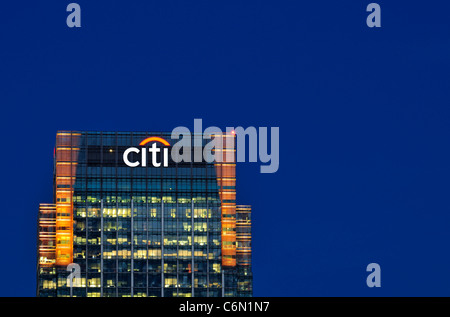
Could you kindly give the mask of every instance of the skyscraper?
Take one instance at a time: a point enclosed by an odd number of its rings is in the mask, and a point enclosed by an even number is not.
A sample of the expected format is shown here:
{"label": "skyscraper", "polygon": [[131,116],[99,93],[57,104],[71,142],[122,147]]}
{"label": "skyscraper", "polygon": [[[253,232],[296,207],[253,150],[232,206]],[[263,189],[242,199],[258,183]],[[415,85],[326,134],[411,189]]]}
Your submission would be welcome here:
{"label": "skyscraper", "polygon": [[[205,160],[176,163],[169,155],[171,148],[179,140],[171,140],[171,133],[95,132],[58,131],[54,155],[54,204],[41,204],[39,208],[38,231],[38,265],[37,296],[106,296],[111,297],[134,296],[194,296],[199,297],[252,296],[251,249],[251,207],[236,205],[236,181],[234,153],[234,135],[222,133],[219,137],[229,145],[215,151],[222,159],[211,163]],[[201,139],[201,151],[205,146],[206,140]]]}

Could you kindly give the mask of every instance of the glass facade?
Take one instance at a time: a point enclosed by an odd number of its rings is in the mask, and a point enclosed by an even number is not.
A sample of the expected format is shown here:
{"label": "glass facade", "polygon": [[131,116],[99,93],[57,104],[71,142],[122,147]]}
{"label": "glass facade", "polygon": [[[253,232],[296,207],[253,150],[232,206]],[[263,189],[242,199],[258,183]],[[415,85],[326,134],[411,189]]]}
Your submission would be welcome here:
{"label": "glass facade", "polygon": [[[43,297],[51,296],[112,297],[144,296],[153,297],[193,296],[197,297],[252,296],[250,206],[237,206],[234,152],[234,135],[219,135],[224,141],[232,139],[232,147],[226,146],[222,149],[224,157],[231,152],[232,160],[210,163],[204,161],[188,163],[177,163],[164,156],[163,147],[169,148],[179,140],[171,140],[170,133],[104,132],[85,132],[61,131],[57,133],[54,157],[54,204],[41,204],[39,209],[38,232],[38,276],[37,295]],[[131,147],[136,147],[141,152],[129,154],[130,161],[141,163],[132,168],[124,163],[123,153]],[[144,157],[153,143],[157,143],[161,150],[155,157]],[[169,145],[152,142],[139,146],[148,137],[156,137],[167,141]],[[149,162],[155,158],[160,162],[167,160],[168,166],[153,167]],[[79,269],[69,271],[74,262]],[[207,140],[201,140],[203,149]]]}

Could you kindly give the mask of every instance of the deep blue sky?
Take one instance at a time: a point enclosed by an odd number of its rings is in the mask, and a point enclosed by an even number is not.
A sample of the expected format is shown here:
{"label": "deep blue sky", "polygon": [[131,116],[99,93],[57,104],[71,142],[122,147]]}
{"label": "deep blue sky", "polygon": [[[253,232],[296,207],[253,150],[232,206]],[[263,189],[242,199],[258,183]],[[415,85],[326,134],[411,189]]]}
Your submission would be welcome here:
{"label": "deep blue sky", "polygon": [[[34,296],[36,268],[36,220],[38,204],[52,200],[52,154],[56,130],[170,131],[179,124],[193,128],[193,118],[202,118],[205,126],[279,126],[281,136],[280,170],[275,174],[259,174],[259,164],[238,165],[238,202],[253,204],[254,296],[450,296],[450,26],[448,1],[376,1],[382,6],[382,29],[370,29],[365,25],[367,0],[317,1],[199,1],[77,1],[82,7],[82,29],[70,29],[65,25],[67,1],[50,1],[3,1],[0,7],[0,96],[2,148],[0,158],[1,176],[1,227],[0,296]],[[382,271],[382,288],[370,290],[365,283],[367,265],[370,261],[380,263]]]}

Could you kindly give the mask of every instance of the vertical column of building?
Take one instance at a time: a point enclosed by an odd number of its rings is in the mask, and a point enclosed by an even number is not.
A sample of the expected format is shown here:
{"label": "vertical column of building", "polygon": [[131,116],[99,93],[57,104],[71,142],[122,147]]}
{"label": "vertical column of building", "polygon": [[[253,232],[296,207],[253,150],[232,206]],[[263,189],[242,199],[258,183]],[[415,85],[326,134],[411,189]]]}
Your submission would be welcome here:
{"label": "vertical column of building", "polygon": [[222,150],[220,147],[216,148],[216,160],[222,161],[215,164],[216,168],[218,185],[221,202],[222,216],[222,265],[228,267],[232,267],[236,266],[236,175],[235,171],[236,167],[235,161],[234,134],[229,134],[225,133],[218,137],[222,137]]}
{"label": "vertical column of building", "polygon": [[61,132],[57,133],[55,152],[55,188],[56,210],[56,265],[65,266],[73,262],[73,258],[73,186],[75,181],[77,161],[79,150],[78,144],[81,133]]}
{"label": "vertical column of building", "polygon": [[237,244],[236,253],[237,265],[242,266],[251,266],[251,206],[245,205],[238,205],[236,208],[236,236]]}
{"label": "vertical column of building", "polygon": [[56,204],[39,204],[38,225],[38,269],[38,277],[37,296],[55,296],[54,292],[56,289],[56,283],[54,267],[56,258],[56,252],[55,248],[56,244]]}
{"label": "vertical column of building", "polygon": [[38,261],[40,267],[53,267],[55,263],[56,257],[56,204],[39,204],[38,229],[38,253],[39,263]]}
{"label": "vertical column of building", "polygon": [[236,208],[236,239],[237,247],[236,251],[237,269],[237,296],[242,297],[247,297],[252,296],[252,281],[251,258],[251,206],[245,205],[238,205]]}

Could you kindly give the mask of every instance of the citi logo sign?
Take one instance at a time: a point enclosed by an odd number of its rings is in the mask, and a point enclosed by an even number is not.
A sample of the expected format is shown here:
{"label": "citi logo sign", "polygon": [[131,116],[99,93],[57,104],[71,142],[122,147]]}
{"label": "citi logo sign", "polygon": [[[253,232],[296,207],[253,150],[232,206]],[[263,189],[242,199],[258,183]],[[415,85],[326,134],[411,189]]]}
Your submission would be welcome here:
{"label": "citi logo sign", "polygon": [[155,136],[147,138],[140,143],[140,148],[136,147],[127,148],[123,154],[123,162],[130,167],[169,167],[169,146],[171,163],[177,164],[182,162],[187,163],[197,162],[216,163],[227,163],[246,162],[247,156],[249,162],[261,162],[260,173],[276,173],[279,168],[279,127],[270,127],[270,140],[267,126],[257,128],[250,126],[245,129],[241,126],[235,127],[227,127],[224,133],[220,128],[212,126],[203,130],[202,119],[194,119],[194,130],[192,134],[188,127],[179,126],[173,129],[170,138],[174,143],[170,144],[167,140]]}
{"label": "citi logo sign", "polygon": [[[149,137],[144,140],[139,144],[142,148],[131,147],[125,150],[123,154],[123,160],[126,165],[130,167],[137,167],[139,166],[146,167],[149,162],[153,167],[159,167],[163,164],[163,167],[168,167],[168,160],[169,156],[168,149],[170,143],[164,139],[159,137]],[[130,153],[140,154],[140,159],[136,160],[132,162],[130,158]],[[147,149],[146,145],[153,142],[152,146]],[[158,147],[156,143],[162,144],[165,147]],[[158,163],[158,153],[161,159]],[[151,158],[150,160],[147,155],[148,153]]]}

